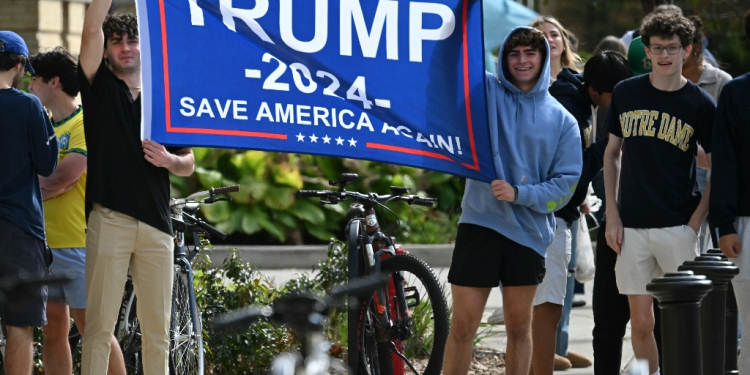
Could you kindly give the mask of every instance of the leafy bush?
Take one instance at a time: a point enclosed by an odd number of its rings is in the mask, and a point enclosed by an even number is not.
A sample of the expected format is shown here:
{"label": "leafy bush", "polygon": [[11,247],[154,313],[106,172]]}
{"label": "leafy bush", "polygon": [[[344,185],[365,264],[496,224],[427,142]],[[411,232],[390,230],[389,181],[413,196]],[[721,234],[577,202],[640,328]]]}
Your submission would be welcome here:
{"label": "leafy bush", "polygon": [[[319,262],[317,275],[311,279],[310,274],[303,274],[281,286],[277,286],[234,253],[231,257],[225,260],[222,268],[213,268],[210,261],[207,257],[196,263],[195,289],[199,310],[204,311],[204,336],[205,366],[207,374],[228,374],[267,373],[274,357],[279,353],[286,352],[297,348],[299,344],[299,337],[287,327],[266,322],[259,322],[244,330],[239,330],[228,333],[213,332],[209,323],[213,312],[238,309],[250,305],[267,305],[273,303],[278,297],[290,293],[299,293],[311,290],[320,292],[347,281],[347,256],[345,248],[341,242],[332,241],[328,249],[327,260]],[[346,334],[346,318],[345,307],[341,307],[334,312],[329,319],[327,334],[332,341],[345,346]]]}
{"label": "leafy bush", "polygon": [[408,167],[358,160],[309,155],[216,149],[195,148],[196,170],[192,177],[171,177],[174,196],[185,196],[195,191],[227,185],[240,184],[241,192],[229,194],[234,201],[201,206],[203,217],[223,231],[229,233],[233,244],[289,243],[293,244],[320,243],[341,234],[346,210],[344,204],[323,206],[311,199],[296,199],[295,192],[301,189],[329,189],[328,181],[337,179],[342,172],[358,173],[362,179],[350,185],[353,190],[382,193],[388,193],[390,186],[408,186],[415,193],[438,198],[438,207],[433,209],[396,203],[391,207],[403,222],[402,241],[406,243],[447,243],[453,240],[465,181],[454,176]]}

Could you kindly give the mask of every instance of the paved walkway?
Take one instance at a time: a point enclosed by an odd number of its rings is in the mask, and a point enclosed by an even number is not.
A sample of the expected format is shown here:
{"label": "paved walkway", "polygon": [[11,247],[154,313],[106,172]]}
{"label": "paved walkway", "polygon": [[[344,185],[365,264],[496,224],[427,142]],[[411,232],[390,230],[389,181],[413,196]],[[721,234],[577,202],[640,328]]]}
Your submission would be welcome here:
{"label": "paved walkway", "polygon": [[[570,350],[593,358],[592,338],[593,320],[593,315],[591,307],[592,283],[587,283],[584,297],[587,302],[586,306],[572,309],[569,346]],[[483,345],[505,351],[506,341],[505,326],[491,326],[493,336],[484,340]],[[277,283],[283,283],[301,273],[309,271],[304,269],[292,269],[280,270],[262,270],[261,272],[275,279]],[[493,290],[488,301],[485,313],[485,319],[497,308],[502,306],[502,297],[499,290]],[[633,357],[633,353],[630,338],[630,330],[629,327],[623,344],[623,353],[622,368],[626,369]],[[560,374],[579,375],[593,375],[593,367],[582,369],[572,369],[556,372]],[[448,268],[436,268],[435,270],[444,285],[449,285],[445,281],[448,272]]]}

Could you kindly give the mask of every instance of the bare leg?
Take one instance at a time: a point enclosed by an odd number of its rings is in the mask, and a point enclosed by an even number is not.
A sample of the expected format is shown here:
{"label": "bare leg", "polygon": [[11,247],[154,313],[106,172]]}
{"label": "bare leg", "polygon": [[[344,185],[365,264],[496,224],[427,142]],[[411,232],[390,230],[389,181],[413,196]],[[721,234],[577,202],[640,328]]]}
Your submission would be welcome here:
{"label": "bare leg", "polygon": [[[114,336],[111,338],[110,353],[107,375],[125,375],[126,371],[122,352],[118,342]],[[85,328],[85,309],[71,309],[74,320],[82,337],[84,336]]]}
{"label": "bare leg", "polygon": [[6,326],[6,330],[7,336],[6,343],[5,362],[4,366],[6,375],[27,375],[31,374],[32,370],[33,350],[32,346],[33,336],[33,327],[22,327]]}
{"label": "bare leg", "polygon": [[563,306],[547,302],[533,308],[532,331],[533,343],[532,360],[533,368],[531,372],[535,375],[552,375],[554,370],[554,365],[557,327],[562,316]]}
{"label": "bare leg", "polygon": [[508,287],[503,288],[503,305],[505,317],[506,330],[508,337],[508,341],[506,353],[506,375],[524,375],[528,374],[530,368],[532,348],[531,321],[532,323],[532,305],[537,286]]}
{"label": "bare leg", "polygon": [[636,358],[649,360],[649,373],[654,373],[659,368],[658,361],[658,351],[653,331],[654,331],[655,320],[653,312],[653,297],[650,295],[628,295],[630,307],[631,327],[631,333],[634,353]]}
{"label": "bare leg", "polygon": [[64,304],[50,300],[47,304],[46,313],[48,324],[43,327],[43,358],[45,374],[50,375],[71,375],[73,366],[70,347],[68,340],[68,335],[70,327],[70,318],[68,306]]}
{"label": "bare leg", "polygon": [[443,368],[443,375],[464,375],[468,372],[472,356],[473,340],[480,323],[482,316],[491,288],[476,288],[451,285],[451,289],[453,300],[453,314],[449,336],[446,345]]}

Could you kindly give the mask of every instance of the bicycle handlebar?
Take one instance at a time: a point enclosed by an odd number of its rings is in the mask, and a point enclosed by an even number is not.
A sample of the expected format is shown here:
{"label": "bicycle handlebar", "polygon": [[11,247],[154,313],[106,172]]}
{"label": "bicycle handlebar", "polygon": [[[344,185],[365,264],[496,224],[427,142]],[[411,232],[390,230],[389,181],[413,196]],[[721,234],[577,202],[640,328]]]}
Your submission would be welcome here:
{"label": "bicycle handlebar", "polygon": [[261,308],[254,306],[250,306],[219,315],[211,323],[214,329],[219,330],[242,328],[249,326],[263,318],[269,318],[275,321],[292,325],[299,329],[312,329],[319,326],[324,322],[311,319],[312,313],[328,314],[330,308],[335,305],[338,300],[346,295],[359,296],[370,294],[374,289],[385,285],[389,276],[382,274],[374,274],[364,277],[358,278],[344,285],[336,286],[329,290],[326,296],[318,296],[311,293],[284,296],[276,300],[272,306]]}
{"label": "bicycle handlebar", "polygon": [[436,198],[426,198],[415,195],[399,195],[395,194],[381,195],[372,193],[368,195],[356,192],[348,191],[313,190],[312,190],[301,190],[297,192],[297,197],[320,198],[327,198],[332,201],[328,203],[336,203],[347,198],[352,198],[356,200],[382,203],[390,201],[401,201],[411,205],[411,204],[432,207],[437,200]]}
{"label": "bicycle handlebar", "polygon": [[214,193],[217,194],[222,194],[234,192],[239,192],[240,190],[240,186],[238,185],[232,185],[234,186],[229,186],[213,189]]}
{"label": "bicycle handlebar", "polygon": [[199,220],[196,224],[205,231],[212,237],[210,238],[216,238],[220,240],[225,240],[227,236],[227,234],[210,225],[209,224]]}
{"label": "bicycle handlebar", "polygon": [[232,185],[234,186],[229,186],[217,188],[212,188],[208,190],[194,193],[185,198],[185,201],[195,200],[196,199],[211,196],[217,194],[222,194],[234,192],[238,192],[240,189],[240,185]]}
{"label": "bicycle handlebar", "polygon": [[271,308],[259,308],[255,306],[249,306],[223,314],[217,315],[211,322],[212,327],[217,330],[231,329],[232,328],[249,326],[263,318],[267,318],[272,317],[274,313]]}
{"label": "bicycle handlebar", "polygon": [[195,231],[194,227],[196,226],[200,228],[208,234],[212,238],[217,238],[221,240],[226,240],[227,234],[221,231],[207,223],[195,217],[185,213],[183,213],[184,222],[173,218],[173,228],[178,231],[183,232],[191,231]]}

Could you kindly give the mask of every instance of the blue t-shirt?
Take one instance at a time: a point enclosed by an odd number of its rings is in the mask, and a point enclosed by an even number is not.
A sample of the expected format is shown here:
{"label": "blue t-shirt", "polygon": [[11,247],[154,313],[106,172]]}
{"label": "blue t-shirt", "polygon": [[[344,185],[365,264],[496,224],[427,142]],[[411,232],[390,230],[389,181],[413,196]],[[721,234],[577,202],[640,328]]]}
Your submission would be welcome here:
{"label": "blue t-shirt", "polygon": [[670,92],[658,90],[650,83],[649,74],[623,80],[615,87],[605,123],[610,133],[623,139],[619,195],[618,199],[619,211],[623,226],[630,228],[664,228],[687,224],[702,198],[696,181],[697,151],[699,142],[707,154],[711,152],[711,135],[716,103],[705,91],[689,81],[680,89]]}
{"label": "blue t-shirt", "polygon": [[49,176],[56,169],[58,156],[58,144],[52,124],[38,98],[15,89],[0,89],[0,150],[4,155],[0,159],[0,169],[3,175],[0,179],[0,217],[15,224],[25,232],[41,240],[45,239],[42,197],[38,175]]}

